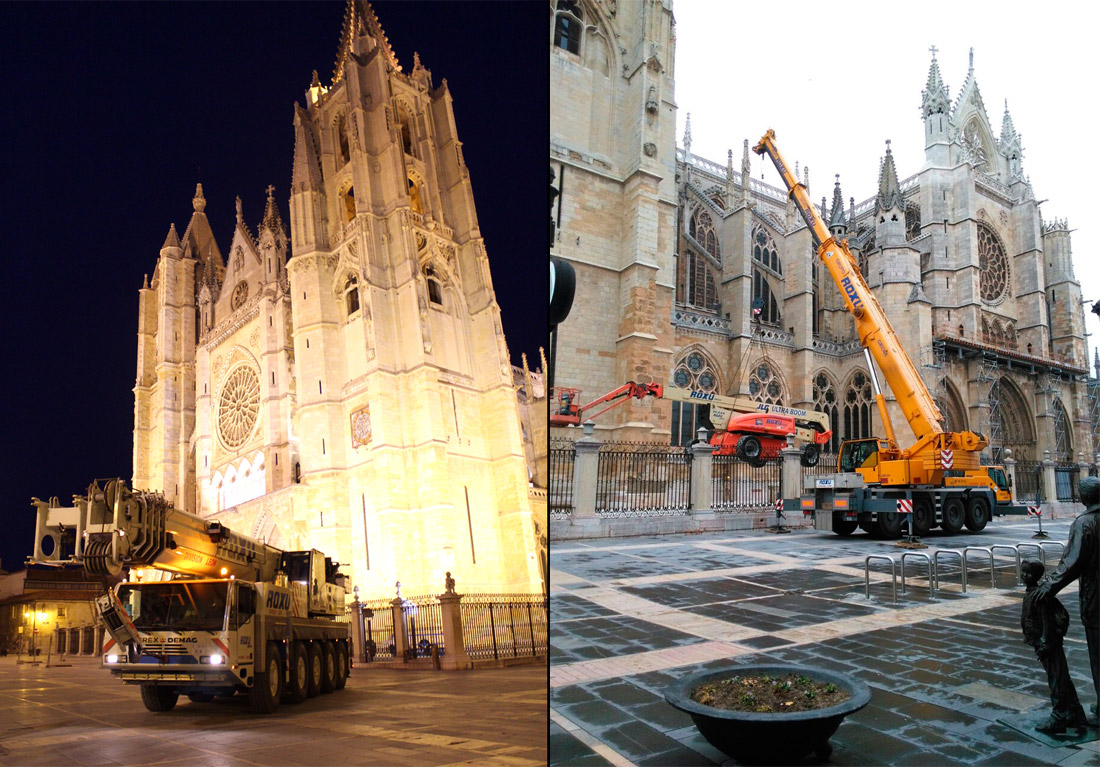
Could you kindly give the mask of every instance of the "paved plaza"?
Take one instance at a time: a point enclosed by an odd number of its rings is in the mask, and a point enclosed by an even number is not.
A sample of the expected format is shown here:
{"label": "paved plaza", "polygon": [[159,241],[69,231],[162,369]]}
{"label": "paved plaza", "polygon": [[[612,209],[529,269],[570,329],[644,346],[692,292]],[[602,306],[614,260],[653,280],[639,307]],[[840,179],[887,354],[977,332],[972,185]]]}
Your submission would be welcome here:
{"label": "paved plaza", "polygon": [[535,665],[461,672],[377,670],[354,669],[344,690],[310,699],[299,705],[283,704],[276,713],[266,716],[251,714],[245,695],[209,703],[191,703],[184,696],[172,711],[155,715],[144,708],[138,688],[122,685],[100,667],[98,659],[74,659],[68,668],[18,665],[12,656],[0,660],[0,765],[18,767],[37,765],[147,765],[280,767],[284,765],[358,765],[415,767],[435,765],[538,767],[547,763],[546,665]]}
{"label": "paved plaza", "polygon": [[[993,588],[988,557],[971,553],[966,594],[961,593],[959,558],[940,556],[940,590],[931,599],[924,561],[907,557],[906,592],[893,603],[888,562],[872,563],[871,599],[865,598],[865,557],[871,553],[900,557],[904,549],[859,532],[848,538],[810,529],[782,535],[760,531],[569,541],[551,546],[550,765],[711,765],[729,761],[700,736],[688,716],[669,706],[662,697],[670,682],[689,674],[744,663],[782,661],[851,673],[872,687],[872,703],[846,720],[832,739],[832,765],[1100,765],[1100,741],[1073,745],[1029,737],[1000,721],[1021,722],[1028,712],[1050,711],[1046,674],[1020,632],[1022,586],[1016,586],[1015,559],[998,548]],[[924,539],[931,557],[935,550],[1033,542],[1034,520],[999,518],[978,534],[948,536],[936,530]],[[1076,687],[1086,709],[1094,702],[1076,583],[1058,595],[1072,617],[1065,649]],[[1051,540],[1065,542],[1071,519],[1042,523]],[[1056,547],[1049,546],[1048,569],[1060,561]]]}

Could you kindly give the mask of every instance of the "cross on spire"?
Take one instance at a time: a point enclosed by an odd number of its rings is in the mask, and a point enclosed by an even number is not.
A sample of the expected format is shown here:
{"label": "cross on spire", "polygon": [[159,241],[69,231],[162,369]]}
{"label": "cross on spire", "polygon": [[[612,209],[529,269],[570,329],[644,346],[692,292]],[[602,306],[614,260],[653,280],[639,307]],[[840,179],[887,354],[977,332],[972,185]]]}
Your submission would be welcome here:
{"label": "cross on spire", "polygon": [[274,185],[269,185],[266,189],[269,198],[272,196],[275,189]]}
{"label": "cross on spire", "polygon": [[938,49],[935,45],[931,45],[929,49],[931,52],[934,59]]}

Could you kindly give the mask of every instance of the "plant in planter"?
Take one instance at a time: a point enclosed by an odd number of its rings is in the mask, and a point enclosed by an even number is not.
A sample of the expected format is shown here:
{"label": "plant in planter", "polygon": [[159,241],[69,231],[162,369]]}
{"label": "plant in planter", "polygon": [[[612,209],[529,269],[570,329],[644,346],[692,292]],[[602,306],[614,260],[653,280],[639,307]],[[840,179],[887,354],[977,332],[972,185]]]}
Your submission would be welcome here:
{"label": "plant in planter", "polygon": [[846,716],[864,707],[871,699],[870,689],[857,679],[839,673],[789,664],[753,664],[691,675],[675,683],[666,693],[666,700],[675,707],[689,714],[703,736],[720,751],[740,761],[762,763],[791,763],[813,751],[824,760],[833,752],[828,741]]}

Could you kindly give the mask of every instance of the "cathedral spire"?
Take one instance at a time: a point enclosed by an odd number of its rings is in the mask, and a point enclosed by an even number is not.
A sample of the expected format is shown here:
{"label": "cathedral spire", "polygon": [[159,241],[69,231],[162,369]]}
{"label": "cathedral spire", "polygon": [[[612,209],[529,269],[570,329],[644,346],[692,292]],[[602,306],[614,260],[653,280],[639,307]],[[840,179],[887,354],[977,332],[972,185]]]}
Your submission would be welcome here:
{"label": "cathedral spire", "polygon": [[197,183],[196,191],[193,200],[193,210],[200,213],[204,211],[206,203],[203,193],[202,185],[201,183]]}
{"label": "cathedral spire", "polygon": [[285,233],[277,205],[274,199],[275,186],[269,185],[266,190],[268,195],[264,215],[260,225],[261,232],[265,228],[270,230],[274,234],[281,234]]}
{"label": "cathedral spire", "polygon": [[304,114],[297,105],[294,122],[295,126],[295,144],[292,168],[292,177],[291,192],[322,189],[322,177],[311,133],[308,127],[308,119],[302,119]]}
{"label": "cathedral spire", "polygon": [[876,201],[876,211],[882,211],[904,208],[904,202],[897,176],[895,165],[890,146],[890,140],[886,140],[886,154],[880,170],[879,191]]}
{"label": "cathedral spire", "polygon": [[733,160],[732,149],[728,149],[727,156],[726,181],[726,200],[728,206],[733,204],[735,198],[734,193],[734,181]]}
{"label": "cathedral spire", "polygon": [[1012,141],[1018,138],[1009,110],[1006,98],[1005,101],[1005,107],[1002,124],[1000,139],[1002,143]]}
{"label": "cathedral spire", "polygon": [[930,49],[932,53],[932,60],[930,65],[928,79],[922,95],[922,110],[926,117],[933,114],[947,114],[950,104],[948,88],[942,80],[936,56],[936,48],[933,44]]}
{"label": "cathedral spire", "polygon": [[839,178],[839,174],[836,174],[836,178],[829,224],[830,228],[845,227],[846,225],[844,206]]}
{"label": "cathedral spire", "polygon": [[743,202],[747,204],[751,198],[751,171],[748,138],[743,141],[743,151],[741,165],[741,197]]}
{"label": "cathedral spire", "polygon": [[685,131],[684,133],[683,144],[687,157],[690,158],[691,154],[691,145],[692,141],[691,130],[691,114],[687,112]]}
{"label": "cathedral spire", "polygon": [[401,69],[384,32],[368,0],[348,0],[345,10],[344,19],[333,73],[332,86],[336,85],[343,79],[344,65],[353,54],[353,45],[359,36],[366,35],[371,39],[373,45],[379,46],[387,59],[394,69],[400,72]]}
{"label": "cathedral spire", "polygon": [[180,241],[173,222],[172,223],[164,244],[162,246],[162,250],[169,248],[180,248]]}

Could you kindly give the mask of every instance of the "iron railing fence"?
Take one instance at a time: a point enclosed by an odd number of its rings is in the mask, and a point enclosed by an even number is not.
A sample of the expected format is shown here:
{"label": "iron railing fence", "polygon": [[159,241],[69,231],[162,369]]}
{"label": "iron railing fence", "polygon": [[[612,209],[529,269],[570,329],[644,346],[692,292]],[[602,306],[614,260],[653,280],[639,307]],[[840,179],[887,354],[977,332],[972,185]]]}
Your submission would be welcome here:
{"label": "iron railing fence", "polygon": [[691,465],[692,455],[690,447],[671,446],[665,443],[606,443],[600,447],[598,458],[596,498],[596,514],[602,517],[618,517],[687,514],[691,504]]}
{"label": "iron railing fence", "polygon": [[781,464],[776,461],[771,461],[761,466],[753,466],[732,455],[713,455],[712,460],[712,506],[717,511],[755,510],[774,509],[781,490]]}
{"label": "iron railing fence", "polygon": [[363,602],[364,625],[364,635],[368,654],[371,659],[390,660],[395,658],[393,614],[392,606],[389,600],[382,599]]}
{"label": "iron railing fence", "polygon": [[1016,462],[1014,470],[1015,500],[1020,501],[1027,501],[1038,502],[1040,498],[1040,491],[1042,479],[1042,468],[1041,463],[1034,461],[1025,461],[1021,460]]}
{"label": "iron railing fence", "polygon": [[823,452],[819,454],[818,460],[816,465],[812,467],[801,467],[802,477],[811,476],[817,476],[837,473],[838,469],[838,453],[830,452]]}
{"label": "iron railing fence", "polygon": [[441,606],[437,595],[420,595],[404,599],[402,611],[409,651],[412,657],[430,657],[432,645],[438,647],[440,656],[445,652]]}
{"label": "iron railing fence", "polygon": [[548,495],[549,514],[551,519],[566,519],[573,513],[573,492],[575,452],[574,444],[570,439],[554,438],[550,440],[548,463],[549,482]]}
{"label": "iron railing fence", "polygon": [[464,649],[472,659],[495,659],[546,655],[548,651],[548,599],[543,595],[511,594],[468,594],[463,596],[460,606]]}
{"label": "iron railing fence", "polygon": [[1080,465],[1067,463],[1055,464],[1055,475],[1056,495],[1057,501],[1079,502],[1078,482],[1080,473]]}

